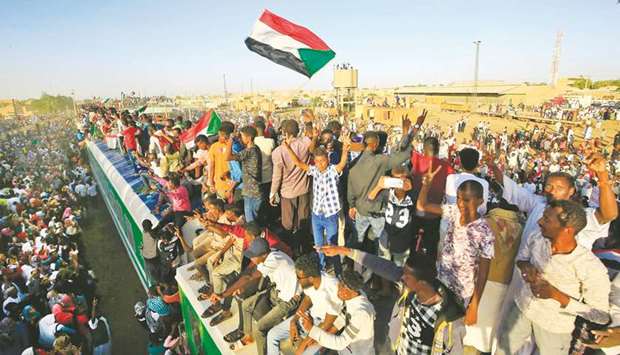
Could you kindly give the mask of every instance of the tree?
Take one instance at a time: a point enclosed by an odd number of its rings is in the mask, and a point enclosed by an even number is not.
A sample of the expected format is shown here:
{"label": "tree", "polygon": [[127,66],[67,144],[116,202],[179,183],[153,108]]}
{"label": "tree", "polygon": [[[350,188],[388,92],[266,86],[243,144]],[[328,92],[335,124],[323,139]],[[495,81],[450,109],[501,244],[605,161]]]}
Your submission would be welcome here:
{"label": "tree", "polygon": [[32,111],[38,114],[43,114],[58,113],[70,111],[73,109],[73,100],[71,97],[59,95],[56,96],[50,95],[44,92],[39,99],[32,100],[31,107]]}

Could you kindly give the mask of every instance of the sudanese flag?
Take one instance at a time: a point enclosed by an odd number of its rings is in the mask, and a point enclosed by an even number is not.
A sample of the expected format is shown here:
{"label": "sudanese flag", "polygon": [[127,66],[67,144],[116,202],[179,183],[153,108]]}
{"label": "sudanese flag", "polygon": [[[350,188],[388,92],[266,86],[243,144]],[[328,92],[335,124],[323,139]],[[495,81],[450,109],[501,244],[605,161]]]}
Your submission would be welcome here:
{"label": "sudanese flag", "polygon": [[335,52],[320,38],[308,29],[293,23],[266,10],[265,10],[253,27],[252,33],[245,41],[246,46],[252,51],[272,61],[302,74],[309,78],[335,57]]}

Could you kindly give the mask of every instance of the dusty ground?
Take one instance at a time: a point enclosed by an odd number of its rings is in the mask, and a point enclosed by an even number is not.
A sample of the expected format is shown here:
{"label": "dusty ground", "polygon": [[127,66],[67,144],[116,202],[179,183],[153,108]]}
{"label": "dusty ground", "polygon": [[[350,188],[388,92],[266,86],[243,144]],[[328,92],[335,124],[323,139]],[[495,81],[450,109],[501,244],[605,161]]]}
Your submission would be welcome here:
{"label": "dusty ground", "polygon": [[110,323],[112,335],[113,354],[125,355],[146,354],[147,339],[145,330],[140,327],[133,316],[133,305],[139,299],[145,299],[145,292],[138,278],[102,199],[98,197],[93,203],[89,211],[87,222],[84,227],[83,238],[85,247],[84,256],[95,273],[98,281],[98,293],[101,298],[102,311]]}
{"label": "dusty ground", "polygon": [[[527,122],[529,122],[529,128],[533,128],[536,123],[540,128],[546,124],[509,119],[506,118],[483,116],[475,114],[468,117],[465,133],[458,134],[458,138],[459,144],[465,138],[469,138],[475,125],[482,121],[488,121],[490,124],[491,131],[498,132],[502,132],[505,126],[510,133],[516,128],[521,128],[525,127]],[[429,124],[439,124],[447,130],[451,125],[453,128],[457,120],[463,116],[463,114],[451,113],[447,112],[431,111],[428,116],[426,122]],[[620,131],[620,121],[603,121],[602,128],[599,132],[594,128],[593,137],[604,137],[607,143],[612,142],[614,135]],[[584,127],[574,127],[577,138],[582,137],[584,132]],[[550,129],[554,129],[552,125],[545,125]]]}

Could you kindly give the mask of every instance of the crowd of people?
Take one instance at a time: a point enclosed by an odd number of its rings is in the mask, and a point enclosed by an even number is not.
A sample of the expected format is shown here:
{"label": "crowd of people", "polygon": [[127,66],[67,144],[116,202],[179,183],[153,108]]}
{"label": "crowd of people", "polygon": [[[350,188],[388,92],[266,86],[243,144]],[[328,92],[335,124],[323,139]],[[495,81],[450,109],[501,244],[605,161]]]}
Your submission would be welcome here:
{"label": "crowd of people", "polygon": [[[165,344],[178,338],[178,293],[173,279],[176,266],[191,262],[192,279],[201,282],[199,301],[209,305],[203,316],[213,327],[233,317],[233,303],[239,306],[239,328],[223,337],[233,349],[250,346],[259,354],[277,355],[283,348],[310,355],[322,349],[347,354],[373,354],[388,349],[399,354],[530,353],[536,349],[541,354],[582,354],[620,345],[619,310],[617,262],[607,251],[618,245],[618,210],[620,138],[610,148],[598,141],[576,139],[569,131],[544,125],[492,132],[487,123],[470,124],[462,118],[455,127],[426,124],[426,110],[414,122],[404,117],[398,130],[354,130],[345,122],[321,119],[306,110],[300,118],[256,117],[250,120],[225,119],[214,136],[198,135],[190,147],[180,141],[180,135],[195,122],[183,117],[168,119],[93,106],[87,107],[81,128],[85,135],[112,137],[159,197],[155,212],[161,215],[157,225],[144,221],[143,257],[154,283],[146,305],[138,305],[136,312],[143,318],[158,318],[150,327],[153,343]],[[389,323],[376,326],[377,302],[395,300]],[[179,231],[188,220],[197,220],[205,229],[191,241]],[[375,332],[388,332],[387,347],[382,347]]]}
{"label": "crowd of people", "polygon": [[111,332],[107,319],[100,313],[95,276],[84,257],[82,228],[87,220],[88,209],[97,193],[96,185],[81,154],[75,136],[75,121],[60,117],[36,118],[0,121],[0,263],[2,309],[0,313],[0,354],[7,355],[31,354],[44,355],[111,354]]}

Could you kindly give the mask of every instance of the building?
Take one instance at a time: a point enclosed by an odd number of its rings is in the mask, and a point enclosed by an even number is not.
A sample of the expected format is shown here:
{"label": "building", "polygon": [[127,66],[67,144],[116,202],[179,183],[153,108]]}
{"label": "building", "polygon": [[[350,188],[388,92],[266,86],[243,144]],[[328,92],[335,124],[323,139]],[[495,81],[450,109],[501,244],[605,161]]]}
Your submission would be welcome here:
{"label": "building", "polygon": [[34,114],[29,108],[31,101],[29,100],[22,102],[18,100],[8,99],[0,99],[0,117],[28,117]]}
{"label": "building", "polygon": [[547,85],[534,85],[523,83],[492,82],[478,82],[477,88],[472,82],[454,83],[448,85],[432,86],[405,86],[395,90],[395,95],[402,97],[429,104],[455,104],[473,107],[477,103],[478,107],[482,107],[490,105],[517,105],[521,104],[530,105],[539,105],[566,92],[569,83],[560,83],[565,85],[558,85],[554,87]]}

